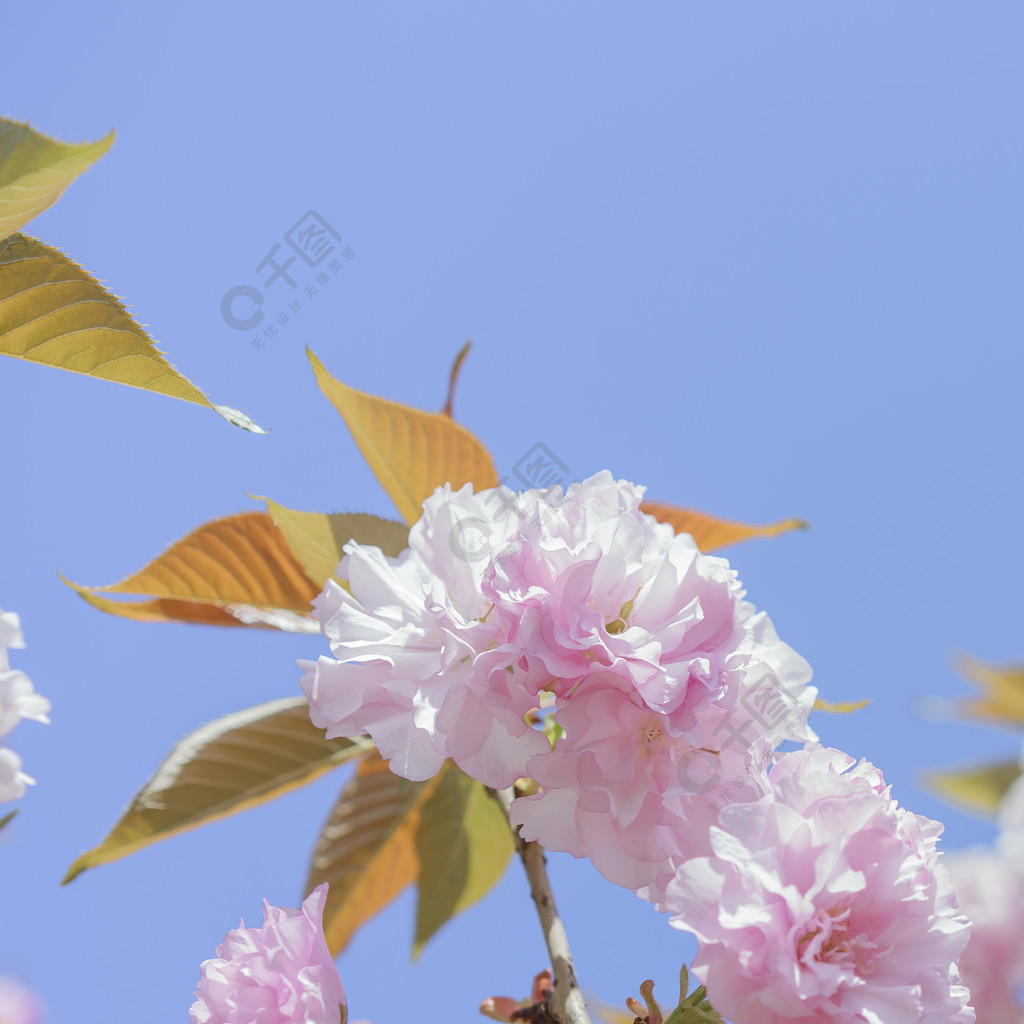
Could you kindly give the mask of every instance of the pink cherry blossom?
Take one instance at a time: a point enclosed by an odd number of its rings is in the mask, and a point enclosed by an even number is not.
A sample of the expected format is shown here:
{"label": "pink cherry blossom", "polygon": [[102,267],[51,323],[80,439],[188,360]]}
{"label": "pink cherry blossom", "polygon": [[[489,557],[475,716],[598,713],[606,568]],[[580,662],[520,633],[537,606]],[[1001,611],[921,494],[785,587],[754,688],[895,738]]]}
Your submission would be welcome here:
{"label": "pink cherry blossom", "polygon": [[[484,593],[508,622],[507,663],[512,665],[522,652],[536,671],[534,677],[559,696],[568,697],[593,673],[617,673],[652,711],[671,716],[680,728],[693,728],[698,711],[712,702],[727,685],[728,663],[740,642],[743,626],[736,613],[742,591],[726,560],[702,555],[691,538],[639,511],[642,489],[601,472],[571,491],[538,521],[524,525],[507,550],[499,551],[484,576]],[[501,691],[513,684],[497,672],[490,679]]]}
{"label": "pink cherry blossom", "polygon": [[969,1024],[976,1019],[954,964],[969,938],[969,921],[958,911],[949,874],[939,862],[936,844],[942,825],[899,808],[874,765],[811,743],[803,750],[782,755],[769,771],[767,791],[758,801],[724,808],[710,832],[711,854],[681,863],[665,894],[672,925],[694,932],[702,943],[693,968],[719,1013],[744,1024],[833,1021],[837,1024]]}
{"label": "pink cherry blossom", "polygon": [[476,656],[505,641],[504,628],[481,591],[481,580],[491,549],[503,544],[537,496],[518,497],[505,487],[475,495],[468,484],[458,491],[442,486],[425,502],[423,517],[410,529],[409,548],[396,558],[385,556],[378,548],[348,542],[338,573],[349,589],[329,580],[313,607],[335,658],[321,657],[318,662],[301,661],[303,689],[309,699],[311,720],[331,737],[369,733],[395,773],[418,781],[434,776],[447,756],[453,758],[466,772],[490,785],[504,789],[522,775],[527,758],[550,747],[546,738],[525,722],[521,712],[487,703],[475,669]]}
{"label": "pink cherry blossom", "polygon": [[42,1004],[36,995],[20,981],[10,976],[0,975],[0,1023],[5,1024],[43,1024],[46,1016]]}
{"label": "pink cherry blossom", "polygon": [[[36,692],[29,677],[23,672],[10,667],[7,649],[19,649],[26,646],[17,614],[0,610],[0,739],[5,738],[24,718],[47,724],[50,702]],[[21,758],[12,750],[0,745],[0,803],[23,797],[26,786],[34,783],[34,779],[23,771]]]}
{"label": "pink cherry blossom", "polygon": [[1020,909],[1024,904],[1024,862],[983,846],[945,853],[943,861],[952,878],[960,908],[972,922],[971,938],[959,959],[960,974],[971,995],[971,1001],[976,1010],[978,1024],[1024,1024],[1024,1007],[1014,994],[1024,983],[1024,930],[1021,926]]}
{"label": "pink cherry blossom", "polygon": [[[516,802],[512,815],[526,837],[578,856],[589,855],[607,878],[658,899],[677,859],[707,852],[707,832],[721,805],[761,795],[751,776],[762,775],[780,739],[815,739],[805,722],[815,697],[808,664],[779,639],[768,617],[753,608],[725,559],[703,555],[691,539],[639,510],[643,489],[602,472],[563,493],[559,488],[516,494],[503,486],[478,493],[441,487],[425,502],[423,515],[410,531],[409,548],[396,558],[350,541],[337,574],[349,587],[330,581],[313,606],[334,657],[300,663],[312,721],[331,737],[369,732],[394,772],[416,781],[434,776],[447,756],[486,785],[504,788],[526,775],[538,780],[544,791]],[[533,726],[544,717],[555,745]]]}
{"label": "pink cherry blossom", "polygon": [[814,740],[805,722],[815,697],[809,665],[778,637],[769,619],[746,601],[735,573],[724,559],[702,555],[689,535],[678,535],[639,510],[642,490],[602,472],[572,491],[543,523],[519,531],[519,546],[499,553],[484,579],[484,590],[509,626],[506,644],[477,658],[480,665],[499,659],[487,679],[489,700],[517,707],[515,693],[537,703],[537,683],[554,693],[554,718],[564,733],[551,748],[530,759],[525,770],[545,791],[516,801],[511,814],[525,837],[552,849],[589,857],[608,879],[630,888],[648,887],[647,898],[658,899],[676,860],[706,852],[708,830],[720,805],[759,796],[755,778],[766,768],[778,739]]}
{"label": "pink cherry blossom", "polygon": [[299,909],[277,908],[264,900],[264,925],[260,928],[246,928],[243,920],[238,929],[229,931],[216,951],[216,958],[204,961],[190,1014],[190,1024],[344,1024],[346,1017],[345,996],[340,977],[323,935],[322,916],[327,897],[327,884],[316,887]]}

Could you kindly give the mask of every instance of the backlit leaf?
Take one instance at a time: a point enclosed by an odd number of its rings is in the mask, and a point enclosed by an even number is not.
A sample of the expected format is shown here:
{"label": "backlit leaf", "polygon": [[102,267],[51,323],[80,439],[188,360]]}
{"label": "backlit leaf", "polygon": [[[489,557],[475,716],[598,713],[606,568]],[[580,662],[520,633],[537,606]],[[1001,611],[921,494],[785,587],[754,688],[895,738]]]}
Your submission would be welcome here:
{"label": "backlit leaf", "polygon": [[410,525],[421,517],[423,501],[439,486],[449,482],[454,489],[471,482],[475,490],[494,487],[499,482],[490,454],[473,434],[442,413],[426,412],[350,388],[331,376],[314,354],[306,350],[321,390],[342,416],[370,467],[406,522]]}
{"label": "backlit leaf", "polygon": [[967,655],[961,655],[957,663],[957,668],[964,676],[980,688],[981,695],[959,702],[965,713],[973,717],[995,720],[1016,725],[1024,724],[1024,666],[992,667]]}
{"label": "backlit leaf", "polygon": [[420,867],[415,842],[422,808],[438,784],[440,776],[424,782],[411,782],[392,773],[379,755],[371,754],[361,761],[351,782],[345,787],[317,841],[306,886],[307,893],[324,881],[330,885],[324,916],[324,932],[332,955],[337,956],[348,944],[355,931],[417,879]]}
{"label": "backlit leaf", "polygon": [[269,702],[216,719],[180,741],[129,805],[103,843],[75,859],[63,882],[68,883],[84,870],[117,859],[170,836],[263,803],[308,783],[338,765],[374,750],[370,739],[324,739],[323,732],[310,723],[306,699],[299,697]]}
{"label": "backlit leaf", "polygon": [[334,574],[343,555],[342,546],[351,539],[361,544],[378,546],[387,555],[396,556],[408,546],[408,527],[402,523],[363,513],[341,513],[329,514],[291,510],[263,498],[274,523],[284,537],[291,551],[310,579],[320,588]]}
{"label": "backlit leaf", "polygon": [[515,846],[508,821],[496,800],[490,797],[481,783],[469,777],[449,761],[442,770],[439,784],[423,807],[416,837],[416,848],[420,863],[414,957],[418,956],[426,942],[452,917],[484,896],[501,879]]}
{"label": "backlit leaf", "polygon": [[792,518],[765,525],[753,525],[718,518],[695,510],[677,507],[658,502],[643,502],[640,507],[642,511],[653,516],[660,521],[672,525],[677,533],[683,532],[692,535],[700,551],[707,552],[750,539],[772,537],[791,530],[808,528],[808,524],[800,519]]}
{"label": "backlit leaf", "polygon": [[[127,594],[214,605],[243,620],[246,605],[258,610],[293,613],[308,619],[311,601],[320,590],[302,570],[268,513],[248,512],[207,522],[176,543],[141,570],[116,584],[92,587],[69,584],[81,594]],[[153,621],[182,609],[185,613],[182,621],[197,621],[196,610],[171,604],[145,604],[116,614]],[[106,611],[113,611],[112,602],[90,602]],[[211,616],[201,621],[227,625],[222,618]]]}
{"label": "backlit leaf", "polygon": [[986,815],[992,816],[996,814],[1005,793],[1022,772],[1016,759],[979,767],[963,768],[951,771],[928,773],[925,778],[929,787],[952,802]]}
{"label": "backlit leaf", "polygon": [[214,404],[168,362],[147,333],[134,321],[120,301],[76,263],[58,251],[28,236],[15,234],[0,242],[0,354],[6,355],[163,394],[210,408],[236,425],[257,433],[265,432],[242,413],[224,406]]}
{"label": "backlit leaf", "polygon": [[54,140],[32,129],[29,125],[0,118],[0,239],[19,231],[27,222],[51,206],[71,183],[107,152],[114,140],[114,131],[94,142],[67,143]]}

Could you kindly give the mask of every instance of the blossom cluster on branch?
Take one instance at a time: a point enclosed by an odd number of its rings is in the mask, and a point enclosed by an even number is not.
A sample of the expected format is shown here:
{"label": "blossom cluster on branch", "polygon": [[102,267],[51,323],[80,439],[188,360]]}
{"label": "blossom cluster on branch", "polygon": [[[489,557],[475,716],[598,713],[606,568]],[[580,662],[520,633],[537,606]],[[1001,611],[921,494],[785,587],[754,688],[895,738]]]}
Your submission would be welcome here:
{"label": "blossom cluster on branch", "polygon": [[[805,720],[815,697],[808,664],[778,638],[766,615],[754,611],[726,560],[701,554],[690,537],[640,511],[641,489],[602,472],[563,494],[559,489],[525,492],[438,488],[410,533],[408,549],[395,559],[352,541],[338,570],[348,587],[329,581],[314,607],[335,657],[302,663],[312,720],[332,737],[369,733],[395,772],[411,779],[429,779],[449,757],[466,773],[497,789],[530,777],[544,789],[514,801],[511,816],[525,838],[579,857],[588,856],[608,879],[629,888],[664,886],[670,861],[705,851],[704,835],[722,803],[756,797],[755,770],[767,767],[772,749],[757,718],[782,713],[794,739],[813,739]],[[466,553],[470,528],[486,536],[486,549]]]}
{"label": "blossom cluster on branch", "polygon": [[[524,839],[592,861],[605,877],[653,901],[703,943],[694,971],[719,1009],[745,1023],[825,1019],[873,1024],[968,1024],[975,1019],[954,964],[969,934],[934,846],[942,826],[897,807],[875,766],[819,746],[806,721],[816,696],[808,664],[778,637],[768,617],[751,606],[727,561],[700,553],[692,538],[640,511],[643,489],[602,472],[564,492],[440,487],[428,500],[399,557],[350,541],[337,573],[314,604],[333,656],[300,663],[312,721],[333,737],[369,733],[395,773],[417,781],[431,777],[449,757],[468,774],[495,789],[521,784],[510,817]],[[796,740],[804,749],[779,755],[781,739]]]}

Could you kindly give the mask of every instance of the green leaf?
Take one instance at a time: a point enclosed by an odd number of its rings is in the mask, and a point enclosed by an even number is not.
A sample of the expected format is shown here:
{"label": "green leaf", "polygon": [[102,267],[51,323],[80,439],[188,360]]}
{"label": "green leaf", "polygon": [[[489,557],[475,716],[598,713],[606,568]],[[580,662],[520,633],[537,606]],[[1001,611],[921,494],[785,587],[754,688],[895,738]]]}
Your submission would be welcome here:
{"label": "green leaf", "polygon": [[15,817],[18,812],[19,808],[16,808],[0,818],[0,831]]}
{"label": "green leaf", "polygon": [[449,761],[445,763],[439,784],[423,808],[416,837],[416,847],[420,865],[416,926],[413,957],[418,957],[426,943],[449,919],[484,896],[501,879],[514,848],[514,844],[509,824],[500,807],[481,783],[470,778]]}
{"label": "green leaf", "polygon": [[0,242],[0,354],[6,355],[143,389],[211,408],[231,423],[253,432],[265,432],[241,412],[213,403],[167,361],[148,334],[135,322],[120,302],[75,262],[54,249],[28,236],[15,234]]}
{"label": "green leaf", "polygon": [[51,206],[74,180],[107,152],[114,140],[114,131],[97,141],[82,143],[65,143],[47,137],[24,124],[0,117],[0,239],[19,231],[27,222]]}
{"label": "green leaf", "polygon": [[322,731],[310,723],[306,699],[299,697],[269,702],[216,719],[180,741],[129,805],[104,842],[75,859],[63,881],[64,885],[89,868],[116,860],[163,839],[269,801],[278,796],[305,785],[336,766],[374,750],[370,739],[325,739]]}
{"label": "green leaf", "polygon": [[926,773],[925,780],[929,787],[952,802],[987,816],[994,816],[998,811],[1004,794],[1021,773],[1020,765],[1015,759],[978,767],[963,768],[951,771]]}
{"label": "green leaf", "polygon": [[318,587],[322,587],[326,580],[333,577],[343,555],[342,546],[352,539],[361,544],[378,546],[387,555],[396,556],[408,546],[408,527],[400,522],[362,513],[338,513],[330,514],[297,511],[286,508],[262,497],[275,525],[283,535],[292,553],[307,575]]}
{"label": "green leaf", "polygon": [[330,885],[324,916],[324,932],[331,954],[336,957],[348,944],[356,930],[400,894],[420,874],[415,840],[422,808],[439,782],[440,775],[425,782],[411,782],[392,773],[379,755],[371,754],[361,761],[352,780],[342,792],[317,841],[306,885],[306,893],[325,881]]}

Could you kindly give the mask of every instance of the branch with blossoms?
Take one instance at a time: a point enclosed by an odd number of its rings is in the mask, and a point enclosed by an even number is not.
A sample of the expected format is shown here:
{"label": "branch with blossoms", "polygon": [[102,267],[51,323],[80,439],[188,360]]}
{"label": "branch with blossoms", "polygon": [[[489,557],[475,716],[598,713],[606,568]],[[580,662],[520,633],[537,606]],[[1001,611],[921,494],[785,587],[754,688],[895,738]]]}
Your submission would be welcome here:
{"label": "branch with blossoms", "polygon": [[[954,965],[968,935],[934,845],[939,826],[897,807],[876,768],[819,745],[807,719],[814,707],[852,708],[818,702],[809,667],[747,599],[733,568],[707,548],[782,529],[747,527],[645,500],[643,489],[603,471],[572,485],[514,490],[501,482],[480,440],[443,414],[418,411],[346,387],[310,355],[316,377],[406,521],[295,512],[268,500],[268,512],[218,520],[201,527],[115,589],[144,601],[119,602],[96,588],[78,588],[86,599],[111,613],[196,620],[199,592],[174,588],[215,548],[231,582],[236,564],[275,561],[256,592],[222,589],[213,603],[222,615],[251,628],[318,628],[331,652],[300,664],[306,703],[279,701],[210,724],[173,752],[104,842],[78,859],[68,876],[118,856],[143,831],[158,839],[212,812],[202,805],[182,808],[181,797],[228,743],[234,756],[289,722],[314,777],[331,764],[357,762],[316,847],[307,887],[329,886],[323,908],[324,936],[332,956],[405,884],[418,885],[417,946],[500,877],[514,846],[524,863],[553,968],[551,995],[509,1017],[580,1024],[589,1020],[544,866],[545,850],[588,858],[607,879],[658,905],[673,926],[695,933],[702,946],[692,969],[711,1003],[677,1006],[676,1021],[719,1013],[740,1023],[817,1017],[862,1022],[884,1005],[911,1019],[970,1020],[970,1011]],[[475,867],[455,879],[440,869],[454,841]],[[286,787],[269,785],[263,771],[258,796],[269,798]],[[241,780],[234,800],[252,802],[254,787]],[[380,887],[387,860],[407,866]],[[505,829],[509,842],[494,853],[494,829]],[[418,858],[394,857],[396,847],[416,849]],[[783,755],[784,739],[803,746]]]}
{"label": "branch with blossoms", "polygon": [[[646,980],[627,1010],[643,1024],[765,1024],[826,1019],[841,1024],[968,1024],[976,1018],[956,967],[969,933],[936,846],[941,826],[897,805],[876,766],[821,745],[807,721],[812,710],[853,710],[819,701],[809,667],[750,601],[719,547],[803,525],[797,519],[756,527],[645,499],[643,488],[604,471],[569,485],[551,452],[538,444],[520,462],[525,490],[510,488],[479,439],[452,419],[453,393],[465,350],[456,359],[443,412],[424,412],[347,387],[310,352],[312,371],[397,509],[399,517],[301,512],[265,498],[265,509],[211,520],[116,585],[74,588],[95,608],[127,618],[321,634],[329,647],[300,664],[302,694],[245,709],[205,725],[175,747],[102,842],[76,859],[65,880],[189,828],[277,796],[343,765],[354,767],[316,844],[300,909],[265,906],[263,927],[232,929],[202,971],[190,1017],[194,1024],[250,1024],[254,1019],[340,1024],[349,1012],[335,960],[360,927],[409,884],[417,887],[416,949],[498,881],[514,851],[523,863],[550,960],[527,1000],[485,999],[488,1016],[548,1024],[590,1024],[545,865],[545,850],[589,859],[607,880],[653,903],[701,944],[691,970],[700,987],[689,994],[686,968],[678,1005],[665,1015]],[[123,307],[75,264],[27,236],[0,239],[0,303],[38,274],[23,316],[52,365],[147,366],[143,386],[211,407],[231,422],[259,432],[246,416],[213,403],[169,367]],[[0,613],[0,739],[23,717],[45,722],[49,704],[7,662],[4,649],[21,644],[18,620]],[[90,362],[76,346],[83,344],[60,285],[106,309],[98,335],[104,358]],[[16,126],[33,153],[59,153],[62,169],[83,170],[105,147],[40,148],[32,130]],[[19,797],[30,780],[11,751],[0,749],[0,796]],[[0,353],[25,357],[14,328],[0,335]],[[16,232],[39,209],[25,208],[7,228]],[[468,870],[449,870],[453,848]]]}

